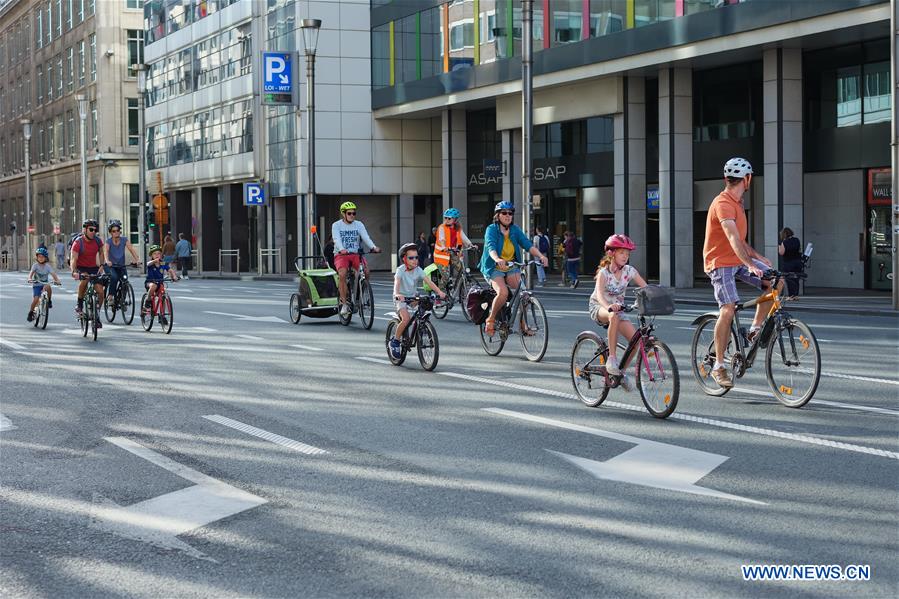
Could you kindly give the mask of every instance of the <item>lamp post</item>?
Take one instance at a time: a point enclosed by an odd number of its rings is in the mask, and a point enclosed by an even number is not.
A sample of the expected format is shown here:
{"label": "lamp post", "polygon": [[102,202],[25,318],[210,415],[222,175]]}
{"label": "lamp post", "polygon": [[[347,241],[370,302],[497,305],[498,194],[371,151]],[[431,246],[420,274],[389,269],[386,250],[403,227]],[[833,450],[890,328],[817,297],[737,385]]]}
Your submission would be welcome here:
{"label": "lamp post", "polygon": [[81,182],[81,218],[82,222],[87,219],[87,172],[86,149],[86,124],[88,100],[84,94],[79,94],[75,96],[78,105],[79,116],[80,122],[80,130]]}
{"label": "lamp post", "polygon": [[31,245],[31,234],[30,230],[32,225],[31,193],[30,152],[30,142],[32,134],[32,125],[33,121],[30,119],[21,119],[20,123],[22,124],[24,141],[25,177],[26,190],[25,199],[25,219],[26,223],[25,242],[26,251],[28,255],[27,259],[30,259]]}
{"label": "lamp post", "polygon": [[307,164],[308,172],[308,187],[306,197],[305,216],[306,226],[305,237],[307,251],[304,251],[304,255],[314,255],[314,240],[311,232],[316,216],[315,167],[315,136],[314,67],[317,43],[322,21],[318,19],[302,19],[301,26],[306,62],[307,92],[306,100],[308,156]]}
{"label": "lamp post", "polygon": [[[533,52],[533,0],[522,0],[522,198],[524,203],[523,210],[523,228],[528,236],[532,235],[533,215],[533,203],[531,187],[531,141],[533,129],[533,108],[532,104],[533,96],[533,81],[532,74]],[[529,288],[533,288],[533,265],[528,265],[526,282]]]}
{"label": "lamp post", "polygon": [[144,118],[144,113],[146,82],[146,64],[137,64],[133,67],[137,74],[138,112],[139,146],[138,150],[139,158],[139,244],[138,253],[141,259],[142,263],[146,263],[145,247],[146,239],[146,152]]}

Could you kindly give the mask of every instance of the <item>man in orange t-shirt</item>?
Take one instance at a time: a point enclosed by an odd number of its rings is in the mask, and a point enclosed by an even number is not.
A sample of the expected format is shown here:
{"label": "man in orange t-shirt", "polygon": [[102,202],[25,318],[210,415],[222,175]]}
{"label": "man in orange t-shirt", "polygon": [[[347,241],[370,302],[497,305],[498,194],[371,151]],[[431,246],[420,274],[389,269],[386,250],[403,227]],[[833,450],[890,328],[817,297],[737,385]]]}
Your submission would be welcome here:
{"label": "man in orange t-shirt", "polygon": [[[746,243],[747,227],[743,198],[750,186],[753,171],[749,162],[742,158],[732,158],[725,163],[724,174],[726,187],[713,201],[708,212],[703,251],[704,269],[712,281],[715,297],[719,306],[719,315],[715,328],[715,350],[716,360],[712,370],[712,378],[722,387],[728,388],[733,387],[733,380],[719,356],[725,355],[736,306],[739,301],[735,280],[740,280],[759,289],[768,288],[771,284],[761,279],[764,272],[771,268],[771,262]],[[757,304],[755,317],[749,335],[750,342],[758,331],[771,302]]]}

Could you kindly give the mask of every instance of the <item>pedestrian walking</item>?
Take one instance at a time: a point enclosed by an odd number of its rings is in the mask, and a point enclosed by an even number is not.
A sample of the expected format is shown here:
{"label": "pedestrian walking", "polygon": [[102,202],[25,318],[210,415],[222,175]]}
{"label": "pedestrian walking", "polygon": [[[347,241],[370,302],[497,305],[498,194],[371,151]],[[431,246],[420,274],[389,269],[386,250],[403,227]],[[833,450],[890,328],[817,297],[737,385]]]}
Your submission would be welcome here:
{"label": "pedestrian walking", "polygon": [[183,233],[178,233],[179,240],[175,246],[175,252],[181,272],[181,277],[188,280],[188,272],[191,267],[192,255],[192,247],[190,242],[185,237]]}
{"label": "pedestrian walking", "polygon": [[431,262],[430,246],[423,230],[419,235],[416,241],[416,246],[422,268],[428,266]]}
{"label": "pedestrian walking", "polygon": [[57,270],[62,269],[65,264],[66,248],[65,244],[63,242],[61,237],[58,237],[54,245],[55,254],[56,258],[56,266]]}
{"label": "pedestrian walking", "polygon": [[574,233],[570,231],[565,231],[565,240],[563,243],[566,260],[566,270],[571,281],[571,289],[577,288],[579,284],[578,275],[580,265],[582,242],[578,239]]}
{"label": "pedestrian walking", "polygon": [[433,227],[430,236],[428,237],[429,255],[433,257],[435,249],[437,238],[437,227]]}
{"label": "pedestrian walking", "polygon": [[[780,243],[778,247],[778,253],[781,257],[781,266],[780,270],[784,272],[801,273],[804,269],[801,250],[801,241],[794,234],[793,230],[786,226],[780,233]],[[788,292],[788,296],[792,299],[796,299],[799,294],[799,279],[790,277],[785,279]]]}
{"label": "pedestrian walking", "polygon": [[[539,250],[545,256],[549,257],[549,253],[551,244],[549,239],[542,227],[535,227],[535,233],[532,242]],[[542,263],[538,262],[536,266],[537,271],[538,283],[541,287],[546,285],[546,271]]]}
{"label": "pedestrian walking", "polygon": [[175,243],[170,233],[165,236],[162,248],[163,256],[163,262],[166,264],[171,264],[175,257]]}

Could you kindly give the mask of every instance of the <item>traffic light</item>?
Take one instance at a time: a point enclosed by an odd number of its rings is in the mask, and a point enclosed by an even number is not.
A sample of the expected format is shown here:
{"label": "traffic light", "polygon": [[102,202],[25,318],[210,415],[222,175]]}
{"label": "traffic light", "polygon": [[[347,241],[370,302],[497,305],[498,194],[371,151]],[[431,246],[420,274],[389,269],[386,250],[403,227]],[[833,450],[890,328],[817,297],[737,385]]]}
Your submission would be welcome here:
{"label": "traffic light", "polygon": [[147,223],[148,228],[152,231],[156,228],[156,215],[155,211],[151,209],[146,213]]}

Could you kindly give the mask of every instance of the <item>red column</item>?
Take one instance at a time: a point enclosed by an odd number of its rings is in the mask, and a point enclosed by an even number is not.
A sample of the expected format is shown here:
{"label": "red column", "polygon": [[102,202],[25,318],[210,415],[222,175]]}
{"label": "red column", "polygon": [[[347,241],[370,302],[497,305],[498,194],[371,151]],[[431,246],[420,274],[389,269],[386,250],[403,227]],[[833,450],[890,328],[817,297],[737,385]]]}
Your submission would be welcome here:
{"label": "red column", "polygon": [[685,12],[685,4],[684,0],[675,0],[675,17],[684,16]]}
{"label": "red column", "polygon": [[582,5],[582,40],[588,39],[590,35],[590,0],[583,0]]}
{"label": "red column", "polygon": [[543,48],[545,49],[550,47],[550,40],[552,35],[551,28],[550,0],[542,0],[543,8]]}

